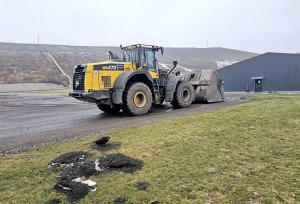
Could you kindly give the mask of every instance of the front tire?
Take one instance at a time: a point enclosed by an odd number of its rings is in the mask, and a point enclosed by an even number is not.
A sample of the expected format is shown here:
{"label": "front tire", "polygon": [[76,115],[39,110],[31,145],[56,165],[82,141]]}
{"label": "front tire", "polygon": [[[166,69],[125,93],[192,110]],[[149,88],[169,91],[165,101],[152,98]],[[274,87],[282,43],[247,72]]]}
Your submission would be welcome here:
{"label": "front tire", "polygon": [[174,94],[173,102],[170,103],[176,108],[185,108],[189,107],[192,103],[194,99],[194,89],[192,85],[188,82],[184,81],[183,82],[179,82],[179,83],[177,86],[176,90]]}
{"label": "front tire", "polygon": [[143,115],[149,112],[152,102],[152,95],[151,91],[147,85],[143,83],[139,82],[129,85],[129,86],[125,91],[123,101],[123,112],[129,115],[140,116],[138,115]]}

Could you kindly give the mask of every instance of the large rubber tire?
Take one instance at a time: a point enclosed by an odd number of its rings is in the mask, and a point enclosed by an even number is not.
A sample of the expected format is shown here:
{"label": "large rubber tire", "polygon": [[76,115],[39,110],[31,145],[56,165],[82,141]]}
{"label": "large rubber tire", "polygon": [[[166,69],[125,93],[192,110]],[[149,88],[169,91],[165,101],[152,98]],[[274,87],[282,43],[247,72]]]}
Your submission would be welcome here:
{"label": "large rubber tire", "polygon": [[135,82],[137,83],[133,83],[126,88],[123,98],[123,112],[127,114],[128,115],[132,115],[136,116],[143,115],[149,112],[152,102],[152,95],[151,91],[147,85],[143,83],[139,82]]}
{"label": "large rubber tire", "polygon": [[192,103],[194,99],[194,89],[192,85],[188,82],[184,81],[178,83],[176,90],[174,94],[173,102],[170,103],[176,108],[185,108],[189,107]]}
{"label": "large rubber tire", "polygon": [[102,111],[106,113],[115,114],[117,114],[120,110],[121,108],[117,106],[110,107],[112,106],[108,105],[97,104],[98,108]]}

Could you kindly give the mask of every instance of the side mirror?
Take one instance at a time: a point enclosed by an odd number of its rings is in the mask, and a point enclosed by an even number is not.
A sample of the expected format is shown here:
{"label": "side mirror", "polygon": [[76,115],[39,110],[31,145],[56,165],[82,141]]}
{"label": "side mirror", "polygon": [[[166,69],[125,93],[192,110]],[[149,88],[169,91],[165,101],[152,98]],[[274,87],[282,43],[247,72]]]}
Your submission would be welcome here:
{"label": "side mirror", "polygon": [[161,52],[162,56],[164,52],[164,48],[162,47],[161,47]]}
{"label": "side mirror", "polygon": [[177,66],[178,62],[179,61],[173,61],[173,65],[176,66]]}

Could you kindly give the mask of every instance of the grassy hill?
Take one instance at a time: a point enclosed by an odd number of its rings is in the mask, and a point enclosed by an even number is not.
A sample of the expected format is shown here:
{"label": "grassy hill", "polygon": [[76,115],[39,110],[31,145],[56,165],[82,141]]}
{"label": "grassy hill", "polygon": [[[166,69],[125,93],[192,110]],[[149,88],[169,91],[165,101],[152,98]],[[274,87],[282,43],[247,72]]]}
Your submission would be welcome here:
{"label": "grassy hill", "polygon": [[[47,53],[50,53],[68,75],[72,75],[73,67],[78,64],[108,60],[108,52],[111,51],[122,57],[122,50],[118,47],[77,46],[57,45],[45,45],[29,44],[7,43],[0,43],[0,84],[15,83],[53,83],[67,85],[68,81],[67,77],[63,76],[51,59]],[[158,59],[161,66],[165,66],[172,67],[172,61],[176,59],[179,63],[179,68],[199,69],[206,68],[211,69],[226,65],[226,64],[246,59],[257,55],[256,53],[252,53],[224,48],[165,48],[165,52],[163,56],[158,53]]]}

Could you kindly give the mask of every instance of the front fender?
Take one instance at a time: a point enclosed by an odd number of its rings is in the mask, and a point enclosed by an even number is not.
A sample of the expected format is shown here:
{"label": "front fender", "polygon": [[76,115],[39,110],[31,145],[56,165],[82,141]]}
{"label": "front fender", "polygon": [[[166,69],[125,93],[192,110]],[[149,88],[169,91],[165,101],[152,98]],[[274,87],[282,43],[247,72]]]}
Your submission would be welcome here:
{"label": "front fender", "polygon": [[[126,86],[132,77],[140,75],[141,77],[145,77],[151,82],[153,81],[151,75],[147,72],[149,71],[141,70],[137,70],[135,71],[131,71],[125,72],[120,75],[119,75],[114,84],[113,89],[113,95],[112,100],[113,98],[113,103],[118,104],[123,104],[123,93],[126,87]],[[152,88],[151,86],[150,88]]]}

